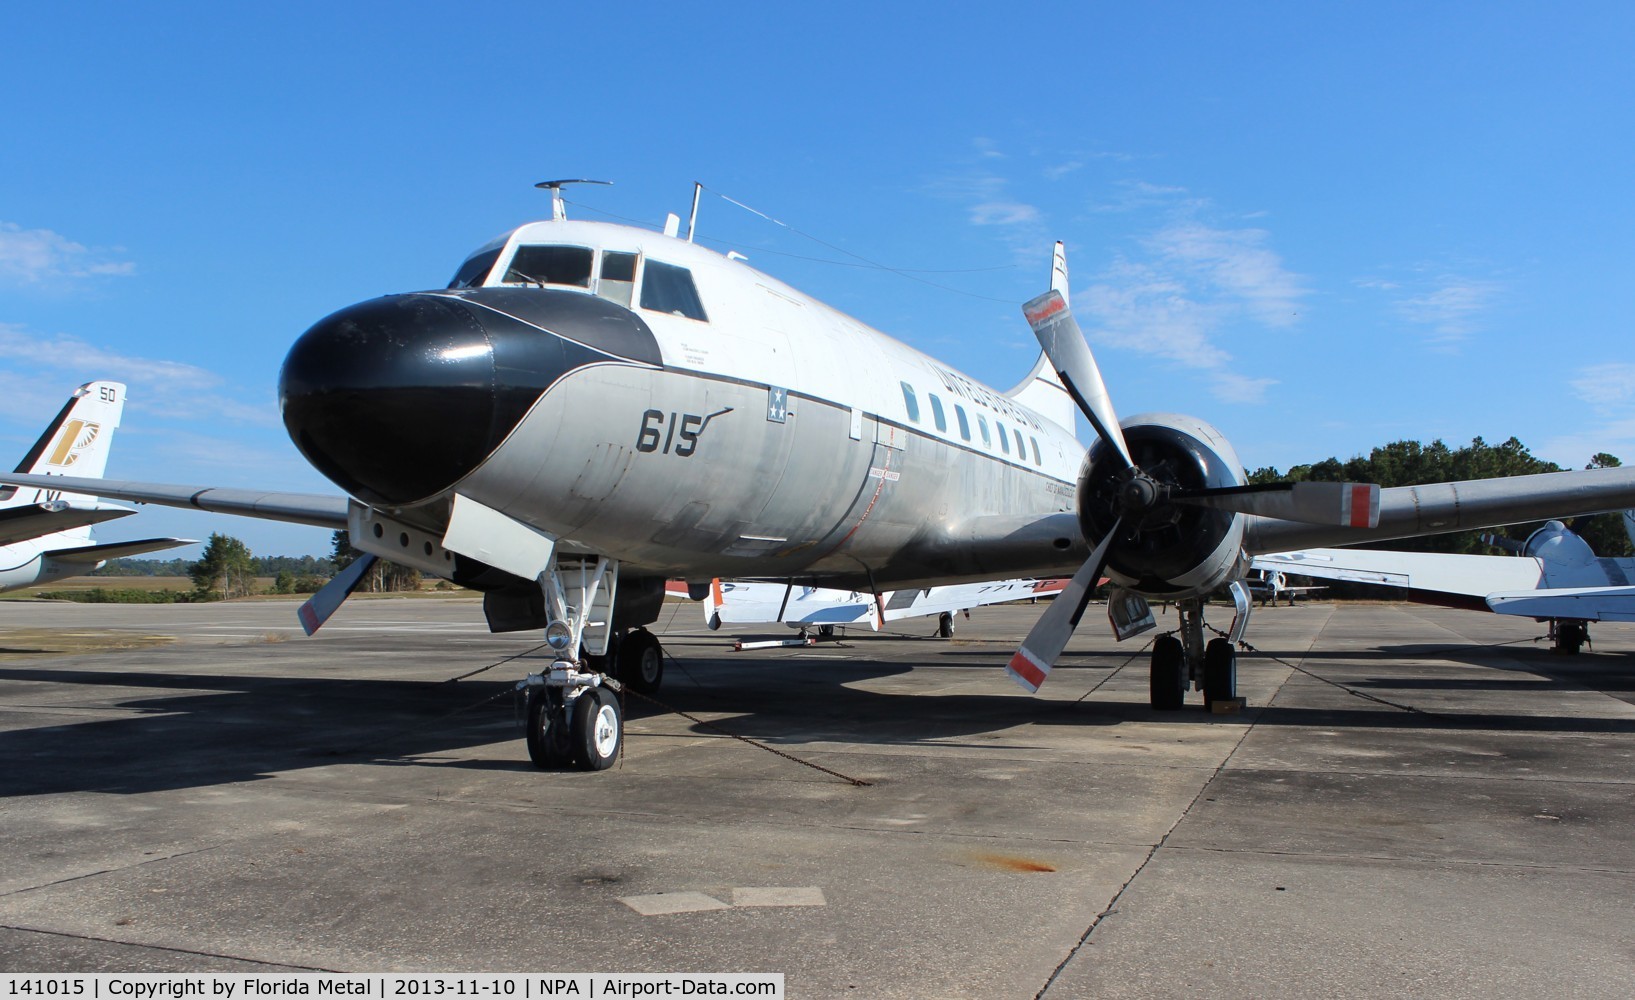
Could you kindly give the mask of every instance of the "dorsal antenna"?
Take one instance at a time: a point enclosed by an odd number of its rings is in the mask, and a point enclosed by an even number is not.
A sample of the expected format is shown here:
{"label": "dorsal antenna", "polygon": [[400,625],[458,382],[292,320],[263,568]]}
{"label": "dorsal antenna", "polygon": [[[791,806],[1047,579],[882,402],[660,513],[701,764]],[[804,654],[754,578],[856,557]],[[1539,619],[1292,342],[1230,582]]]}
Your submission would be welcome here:
{"label": "dorsal antenna", "polygon": [[536,188],[549,190],[551,196],[553,221],[561,221],[566,219],[565,207],[561,192],[562,186],[568,184],[594,184],[611,186],[612,182],[599,180],[585,179],[559,179],[540,182],[535,185]]}

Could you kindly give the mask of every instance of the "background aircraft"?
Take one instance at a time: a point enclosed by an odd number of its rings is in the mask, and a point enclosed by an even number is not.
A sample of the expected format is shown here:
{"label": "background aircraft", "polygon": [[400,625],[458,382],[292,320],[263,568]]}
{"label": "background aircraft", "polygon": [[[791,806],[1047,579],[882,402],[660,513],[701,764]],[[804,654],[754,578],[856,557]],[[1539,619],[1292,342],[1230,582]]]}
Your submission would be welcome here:
{"label": "background aircraft", "polygon": [[[109,560],[193,543],[190,539],[154,538],[103,544],[92,543],[92,526],[136,513],[132,508],[104,503],[94,497],[44,484],[31,487],[0,487],[0,591],[13,590],[92,572]],[[115,381],[96,381],[79,386],[18,466],[16,472],[40,477],[70,475],[81,481],[102,476],[123,410],[126,386]]]}
{"label": "background aircraft", "polygon": [[[543,629],[556,657],[549,670],[528,676],[527,745],[536,765],[606,768],[618,757],[623,711],[605,680],[651,689],[662,678],[663,650],[644,626],[657,619],[667,580],[749,579],[879,593],[1078,570],[1008,666],[1021,683],[1037,689],[1077,624],[1102,569],[1122,590],[1113,604],[1133,628],[1149,597],[1177,602],[1182,630],[1153,644],[1152,705],[1173,710],[1194,687],[1208,700],[1235,697],[1235,654],[1229,641],[1203,642],[1203,596],[1228,583],[1248,602],[1240,583],[1254,553],[1426,534],[1635,506],[1635,469],[1612,469],[1382,491],[1366,484],[1243,484],[1243,465],[1221,433],[1197,418],[1151,413],[1120,423],[1066,300],[1065,266],[1025,311],[1049,357],[1011,391],[999,392],[755,269],[682,239],[673,215],[661,234],[628,226],[567,220],[556,180],[551,183],[553,218],[507,232],[466,257],[447,288],[369,299],[321,319],[294,343],[280,373],[281,414],[293,442],[346,498],[132,482],[100,484],[105,496],[348,529],[353,545],[367,552],[301,608],[304,626],[318,628],[379,556],[482,590],[491,630]],[[1100,438],[1087,454],[1073,432],[1075,404]],[[0,476],[0,483],[79,486],[29,475]]]}
{"label": "background aircraft", "polygon": [[1298,597],[1306,594],[1323,591],[1328,588],[1316,586],[1298,586],[1290,584],[1287,576],[1279,570],[1263,567],[1256,560],[1244,582],[1252,598],[1259,600],[1263,607],[1268,604],[1275,605],[1280,597],[1286,597],[1289,605],[1292,607]]}
{"label": "background aircraft", "polygon": [[724,624],[760,624],[781,622],[806,632],[814,629],[822,636],[832,635],[837,626],[860,624],[878,630],[884,623],[918,617],[936,616],[938,636],[946,638],[955,634],[955,615],[970,608],[1058,595],[1068,582],[1064,579],[1017,579],[882,592],[878,594],[816,587],[740,581],[712,581],[703,601],[706,624],[713,630]]}
{"label": "background aircraft", "polygon": [[[1635,558],[1598,558],[1583,539],[1560,522],[1551,520],[1523,541],[1484,535],[1490,543],[1514,553],[1507,556],[1352,549],[1311,549],[1257,556],[1253,566],[1268,572],[1292,572],[1312,577],[1406,589],[1411,600],[1549,621],[1555,651],[1574,655],[1588,638],[1588,621],[1635,621]],[[1631,539],[1635,543],[1635,510],[1625,510],[1621,516]]]}

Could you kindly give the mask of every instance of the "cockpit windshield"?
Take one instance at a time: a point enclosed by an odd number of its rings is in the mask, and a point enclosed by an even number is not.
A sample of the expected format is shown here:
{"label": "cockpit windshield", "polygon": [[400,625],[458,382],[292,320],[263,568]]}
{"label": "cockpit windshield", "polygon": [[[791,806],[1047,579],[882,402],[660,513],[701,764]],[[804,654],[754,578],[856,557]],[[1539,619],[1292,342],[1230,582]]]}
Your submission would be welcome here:
{"label": "cockpit windshield", "polygon": [[500,255],[502,247],[475,253],[463,263],[447,287],[453,289],[472,288],[481,286]]}
{"label": "cockpit windshield", "polygon": [[563,285],[589,288],[592,274],[593,250],[582,247],[538,245],[525,245],[517,248],[502,279],[505,284]]}

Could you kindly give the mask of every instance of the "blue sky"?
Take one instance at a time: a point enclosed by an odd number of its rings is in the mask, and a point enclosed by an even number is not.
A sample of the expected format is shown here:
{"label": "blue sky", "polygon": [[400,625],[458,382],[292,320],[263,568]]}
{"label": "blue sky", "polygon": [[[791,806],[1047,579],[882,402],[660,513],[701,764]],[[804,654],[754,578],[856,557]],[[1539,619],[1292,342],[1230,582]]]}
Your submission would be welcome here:
{"label": "blue sky", "polygon": [[[543,4],[12,4],[0,18],[0,92],[8,94],[0,150],[0,460],[15,463],[72,387],[97,376],[127,380],[131,399],[109,469],[110,477],[333,492],[290,446],[276,413],[276,372],[291,341],[322,316],[364,297],[442,285],[470,248],[549,209],[532,182],[561,175],[610,179],[616,187],[572,192],[575,215],[653,223],[686,209],[695,179],[837,248],[918,276],[853,266],[855,259],[707,196],[700,235],[826,301],[1003,389],[1024,375],[1037,352],[1018,305],[1045,287],[1050,242],[1068,242],[1074,302],[1122,415],[1169,409],[1219,425],[1251,468],[1348,457],[1387,441],[1518,437],[1544,458],[1580,467],[1597,450],[1635,462],[1635,194],[1635,8],[1626,4],[1406,3],[893,5],[845,2],[811,5]],[[236,534],[261,555],[327,551],[327,532],[149,508],[100,536]]]}

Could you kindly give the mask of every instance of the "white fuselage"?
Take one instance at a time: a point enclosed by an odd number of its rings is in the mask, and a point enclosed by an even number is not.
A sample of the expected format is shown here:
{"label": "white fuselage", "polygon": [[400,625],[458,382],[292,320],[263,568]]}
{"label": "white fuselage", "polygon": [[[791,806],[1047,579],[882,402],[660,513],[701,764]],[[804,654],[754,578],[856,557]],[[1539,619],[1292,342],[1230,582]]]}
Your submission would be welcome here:
{"label": "white fuselage", "polygon": [[[623,560],[627,568],[697,579],[714,577],[843,578],[897,584],[983,578],[1011,571],[970,550],[969,526],[987,517],[1032,517],[1071,510],[1084,450],[1067,426],[747,266],[683,241],[623,226],[564,221],[530,224],[508,235],[486,286],[500,285],[517,246],[574,247],[640,255],[644,279],[657,261],[690,271],[707,318],[697,319],[645,308],[622,295],[656,338],[663,367],[611,363],[579,367],[545,392],[503,444],[454,490],[574,545]],[[1029,554],[1029,572],[1069,571],[1085,552],[1075,532],[1071,548]]]}

